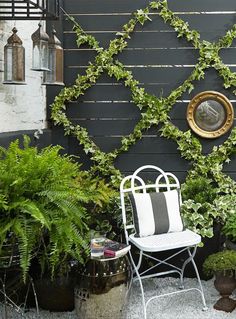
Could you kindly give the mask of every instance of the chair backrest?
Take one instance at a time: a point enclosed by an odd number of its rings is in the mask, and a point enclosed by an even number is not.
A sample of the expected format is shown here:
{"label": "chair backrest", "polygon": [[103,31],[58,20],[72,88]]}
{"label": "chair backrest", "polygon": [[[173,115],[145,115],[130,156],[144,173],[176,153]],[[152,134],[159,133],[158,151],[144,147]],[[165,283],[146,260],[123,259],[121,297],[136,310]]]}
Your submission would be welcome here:
{"label": "chair backrest", "polygon": [[[161,191],[169,191],[175,189],[180,189],[180,184],[178,178],[173,174],[168,172],[164,172],[161,168],[153,165],[146,165],[139,168],[131,175],[127,176],[121,181],[120,188],[120,196],[122,212],[122,216],[126,241],[128,244],[128,239],[129,233],[135,231],[134,227],[133,218],[128,218],[127,213],[127,205],[126,196],[130,194],[141,193],[146,193],[150,191],[160,192]],[[157,175],[153,183],[147,182],[141,177],[144,170],[151,170]],[[180,205],[181,203],[181,193],[180,195]],[[130,219],[133,222],[129,223]]]}

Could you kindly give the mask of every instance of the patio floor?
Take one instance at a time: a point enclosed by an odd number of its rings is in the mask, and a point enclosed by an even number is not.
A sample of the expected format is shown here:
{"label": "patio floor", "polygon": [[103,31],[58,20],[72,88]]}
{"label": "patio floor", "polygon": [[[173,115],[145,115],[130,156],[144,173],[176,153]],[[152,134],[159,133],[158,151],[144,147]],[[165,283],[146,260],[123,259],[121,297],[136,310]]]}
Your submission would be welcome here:
{"label": "patio floor", "polygon": [[[236,319],[236,309],[231,313],[227,313],[213,309],[213,305],[219,297],[218,292],[214,289],[213,279],[211,280],[202,282],[205,293],[208,309],[207,311],[202,311],[202,304],[200,294],[195,292],[191,292],[175,295],[170,297],[160,298],[153,301],[149,304],[148,313],[148,319],[218,319]],[[155,295],[155,290],[157,289],[162,293],[174,290],[178,285],[178,280],[173,278],[160,278],[158,279],[148,279],[145,283],[145,288],[149,297]],[[141,312],[141,300],[139,292],[139,287],[137,283],[135,283],[131,292],[128,304],[126,307],[123,318],[126,319],[142,319]],[[40,311],[40,318],[45,319],[78,319],[75,312],[59,313],[51,313],[47,311]],[[34,310],[30,310],[24,317],[14,312],[8,313],[7,319],[18,319],[22,318],[33,319],[39,318],[36,314]],[[185,279],[186,287],[194,286],[197,287],[197,281],[194,279]],[[232,297],[236,298],[236,290]],[[112,319],[108,314],[108,317],[102,319]],[[86,318],[88,319],[98,319],[96,318]],[[3,314],[0,318],[4,318]],[[78,318],[81,319],[86,319],[84,318]]]}

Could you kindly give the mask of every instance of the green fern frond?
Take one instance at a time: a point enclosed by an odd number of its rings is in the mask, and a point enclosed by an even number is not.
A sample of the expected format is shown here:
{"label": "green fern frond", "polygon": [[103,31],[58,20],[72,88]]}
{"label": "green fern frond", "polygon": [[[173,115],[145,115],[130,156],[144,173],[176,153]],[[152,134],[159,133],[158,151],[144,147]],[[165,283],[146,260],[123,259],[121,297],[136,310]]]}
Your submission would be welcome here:
{"label": "green fern frond", "polygon": [[36,225],[29,223],[24,219],[20,218],[16,220],[15,219],[12,229],[16,235],[17,236],[20,255],[20,265],[22,269],[23,273],[23,277],[24,283],[26,280],[26,276],[29,269],[30,263],[33,256],[33,250],[35,247],[35,245],[38,240],[38,229]]}

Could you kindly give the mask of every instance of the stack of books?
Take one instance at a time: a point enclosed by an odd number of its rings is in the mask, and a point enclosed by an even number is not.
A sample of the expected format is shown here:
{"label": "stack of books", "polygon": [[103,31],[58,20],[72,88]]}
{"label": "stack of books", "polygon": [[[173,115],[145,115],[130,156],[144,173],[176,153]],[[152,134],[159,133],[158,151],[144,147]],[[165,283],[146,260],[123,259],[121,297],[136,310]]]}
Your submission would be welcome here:
{"label": "stack of books", "polygon": [[123,243],[117,242],[112,240],[106,239],[105,244],[104,252],[104,256],[109,257],[120,257],[124,255],[129,251],[131,246]]}

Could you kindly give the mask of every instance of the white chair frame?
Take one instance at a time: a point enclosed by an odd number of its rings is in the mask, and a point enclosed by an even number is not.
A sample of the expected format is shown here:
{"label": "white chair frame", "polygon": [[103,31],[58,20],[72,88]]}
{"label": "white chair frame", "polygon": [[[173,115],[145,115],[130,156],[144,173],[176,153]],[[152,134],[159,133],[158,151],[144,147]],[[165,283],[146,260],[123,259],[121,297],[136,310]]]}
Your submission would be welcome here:
{"label": "white chair frame", "polygon": [[[180,184],[177,178],[174,174],[165,172],[158,167],[151,165],[146,165],[139,168],[131,175],[125,177],[120,184],[120,195],[123,221],[126,243],[134,245],[140,252],[139,258],[136,264],[130,250],[129,254],[133,269],[133,281],[138,279],[140,286],[142,298],[143,318],[147,319],[147,308],[150,302],[157,298],[173,295],[194,290],[200,294],[203,305],[203,310],[207,309],[205,298],[198,270],[194,260],[194,257],[196,253],[197,246],[201,241],[201,237],[190,230],[185,230],[181,232],[164,234],[149,236],[144,238],[134,237],[135,231],[134,224],[127,224],[126,205],[125,197],[129,193],[141,192],[145,193],[150,189],[154,189],[154,191],[158,192],[162,189],[168,191],[174,189],[180,189]],[[173,273],[178,273],[180,277],[180,283],[179,290],[168,293],[157,295],[146,300],[142,280],[148,278],[162,276],[171,274]],[[194,268],[198,282],[200,288],[184,288],[184,272],[186,265],[191,262]],[[144,180],[139,175],[139,173],[147,169],[156,171],[158,174],[154,184],[145,184]],[[187,251],[189,257],[183,262],[182,269],[170,263],[170,260],[185,251]],[[156,262],[157,263],[141,273],[139,271],[144,256]],[[161,260],[151,255],[151,253],[172,250],[177,250],[173,254],[163,260]],[[146,273],[163,264],[171,268],[170,270],[148,274]],[[124,186],[128,184],[128,187]]]}

